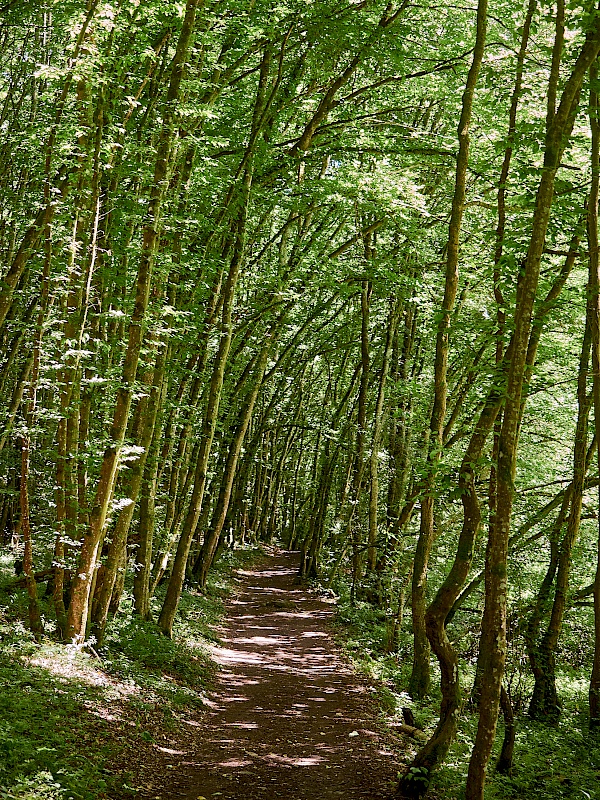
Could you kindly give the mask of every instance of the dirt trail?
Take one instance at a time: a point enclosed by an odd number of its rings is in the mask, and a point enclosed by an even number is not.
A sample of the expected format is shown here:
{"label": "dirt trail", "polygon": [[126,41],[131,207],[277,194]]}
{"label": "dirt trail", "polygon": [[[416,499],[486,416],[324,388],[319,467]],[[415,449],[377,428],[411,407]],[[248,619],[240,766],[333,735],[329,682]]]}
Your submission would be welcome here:
{"label": "dirt trail", "polygon": [[192,762],[184,759],[172,767],[169,796],[211,800],[355,800],[389,798],[400,764],[378,732],[370,687],[345,664],[332,638],[331,625],[334,605],[295,585],[299,555],[281,551],[253,571],[238,573],[239,591],[230,604],[222,638],[223,646],[215,649],[215,657],[222,668],[211,698],[211,710],[197,722],[190,721]]}

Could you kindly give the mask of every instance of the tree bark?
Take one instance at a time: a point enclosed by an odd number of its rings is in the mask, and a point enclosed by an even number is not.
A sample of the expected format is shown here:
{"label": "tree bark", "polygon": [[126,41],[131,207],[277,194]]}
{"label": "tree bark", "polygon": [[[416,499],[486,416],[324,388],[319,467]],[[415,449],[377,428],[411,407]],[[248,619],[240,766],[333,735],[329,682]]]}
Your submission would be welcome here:
{"label": "tree bark", "polygon": [[158,623],[159,627],[165,636],[172,637],[173,625],[185,578],[187,563],[191,545],[202,509],[207,476],[207,469],[216,427],[225,371],[232,337],[232,316],[234,296],[240,267],[243,257],[246,216],[251,180],[251,172],[247,171],[244,180],[244,196],[241,202],[242,208],[237,224],[237,236],[232,259],[223,291],[223,297],[220,340],[213,367],[200,442],[200,448],[195,468],[193,488],[181,534],[179,539],[168,586]]}
{"label": "tree bark", "polygon": [[588,306],[579,367],[577,397],[578,401],[578,415],[576,427],[573,462],[573,478],[569,494],[570,508],[567,520],[567,529],[558,549],[556,566],[554,599],[548,627],[538,647],[531,648],[530,655],[535,681],[529,712],[532,718],[555,724],[560,714],[560,705],[557,691],[555,670],[556,652],[567,602],[568,585],[572,550],[579,532],[587,466],[586,461],[588,433],[588,422],[592,399],[587,397],[587,377],[589,365],[591,338],[591,318],[593,314],[591,287],[588,286]]}
{"label": "tree bark", "polygon": [[[600,105],[596,87],[598,79],[598,66],[595,62],[590,69],[590,83],[589,116],[592,135],[591,156],[592,179],[588,203],[587,229],[588,233],[589,267],[589,304],[591,308],[592,366],[593,383],[592,392],[596,435],[597,461],[600,465],[600,382],[600,262],[598,232],[598,207],[600,192],[600,122],[598,117]],[[600,729],[600,517],[599,517],[596,573],[593,588],[594,618],[594,654],[589,689],[590,730]]]}
{"label": "tree bark", "polygon": [[[409,684],[409,692],[413,698],[423,698],[429,693],[430,679],[429,650],[425,621],[428,562],[434,538],[434,494],[437,475],[441,459],[448,390],[447,383],[450,323],[459,284],[459,257],[460,235],[465,202],[470,143],[470,128],[474,96],[484,51],[487,28],[487,0],[479,0],[477,10],[476,37],[472,60],[463,94],[461,114],[458,127],[459,149],[457,159],[451,217],[449,226],[446,261],[444,296],[438,319],[434,373],[434,399],[430,422],[430,428],[426,483],[421,502],[421,519],[419,537],[416,550],[412,586],[412,603],[414,648],[412,673]],[[416,790],[421,787],[416,796],[421,796],[426,786],[423,781],[413,781]],[[408,780],[402,780],[402,792],[408,792]]]}
{"label": "tree bark", "polygon": [[399,317],[399,301],[394,298],[391,298],[381,370],[379,378],[379,384],[374,416],[372,443],[369,465],[370,490],[369,499],[369,525],[367,559],[367,571],[374,574],[377,562],[378,514],[379,487],[378,470],[379,451],[383,424],[386,386],[390,365],[391,352]]}
{"label": "tree bark", "polygon": [[198,0],[188,0],[177,47],[171,63],[171,74],[158,146],[152,185],[142,239],[142,248],[136,282],[134,307],[130,322],[127,347],[123,363],[122,384],[118,390],[110,433],[110,442],[104,454],[88,527],[83,538],[67,620],[67,637],[81,644],[85,639],[90,594],[97,561],[98,547],[101,541],[119,464],[119,457],[126,431],[134,385],[143,339],[143,326],[149,299],[152,276],[152,268],[159,237],[160,216],[164,187],[169,166],[174,135],[174,121],[187,54],[192,40]]}
{"label": "tree bark", "polygon": [[532,315],[553,195],[556,172],[572,130],[584,76],[600,51],[600,30],[598,19],[594,18],[591,29],[564,88],[558,109],[549,122],[544,157],[544,169],[537,192],[530,241],[521,279],[518,286],[514,321],[513,350],[508,373],[505,408],[499,443],[497,513],[489,536],[486,557],[486,593],[480,645],[480,658],[483,677],[478,728],[469,766],[466,789],[466,800],[482,800],[487,767],[495,735],[506,652],[506,616],[507,582],[506,566],[516,467],[516,455],[523,386]]}

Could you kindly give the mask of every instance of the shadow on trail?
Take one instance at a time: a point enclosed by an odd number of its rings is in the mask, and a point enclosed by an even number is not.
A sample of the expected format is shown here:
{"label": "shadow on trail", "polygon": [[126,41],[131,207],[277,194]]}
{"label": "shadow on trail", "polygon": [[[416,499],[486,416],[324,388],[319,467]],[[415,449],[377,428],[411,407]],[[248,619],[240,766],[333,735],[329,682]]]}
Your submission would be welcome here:
{"label": "shadow on trail", "polygon": [[329,629],[334,610],[332,603],[307,592],[295,585],[297,554],[283,552],[271,559],[267,568],[238,572],[239,594],[230,604],[222,646],[214,649],[214,656],[222,668],[205,717],[200,723],[189,720],[190,735],[194,737],[193,760],[180,762],[171,782],[172,796],[226,800],[278,800],[323,800],[389,797],[398,769],[398,762],[377,731],[370,689],[341,659]]}

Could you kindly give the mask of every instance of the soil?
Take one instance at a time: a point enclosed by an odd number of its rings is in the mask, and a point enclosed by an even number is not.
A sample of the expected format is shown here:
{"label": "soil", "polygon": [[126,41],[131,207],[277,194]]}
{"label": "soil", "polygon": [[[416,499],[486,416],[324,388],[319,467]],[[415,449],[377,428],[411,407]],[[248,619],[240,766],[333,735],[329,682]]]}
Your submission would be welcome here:
{"label": "soil", "polygon": [[373,695],[376,690],[345,661],[333,637],[334,600],[317,595],[298,585],[298,553],[278,551],[255,569],[237,572],[238,591],[231,602],[221,635],[222,645],[214,648],[214,657],[221,668],[204,714],[182,720],[189,735],[167,747],[154,747],[159,763],[151,764],[152,779],[140,772],[149,791],[144,797],[196,800],[297,800],[382,800],[391,796],[401,764],[399,753],[393,751],[390,735],[382,729]]}

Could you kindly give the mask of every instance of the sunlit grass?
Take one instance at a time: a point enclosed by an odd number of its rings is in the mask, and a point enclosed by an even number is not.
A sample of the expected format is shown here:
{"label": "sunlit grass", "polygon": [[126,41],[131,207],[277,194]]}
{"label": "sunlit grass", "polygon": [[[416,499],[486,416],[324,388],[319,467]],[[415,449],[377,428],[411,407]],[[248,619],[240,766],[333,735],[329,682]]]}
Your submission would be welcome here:
{"label": "sunlit grass", "polygon": [[[132,616],[131,599],[127,596],[110,628],[104,646],[90,650],[60,645],[48,638],[36,644],[22,621],[27,616],[24,591],[2,596],[3,610],[0,621],[0,800],[104,800],[136,794],[136,775],[128,773],[126,750],[137,756],[136,749],[144,745],[164,749],[163,735],[178,728],[180,711],[202,708],[215,668],[210,656],[210,643],[218,639],[217,627],[223,613],[223,601],[232,589],[231,568],[256,558],[256,551],[244,551],[225,557],[211,578],[206,595],[185,591],[173,640],[162,636],[155,625]],[[0,560],[0,581],[11,582],[11,560]],[[153,608],[155,619],[162,599],[155,598]],[[45,606],[46,618],[51,622],[51,609]]]}

